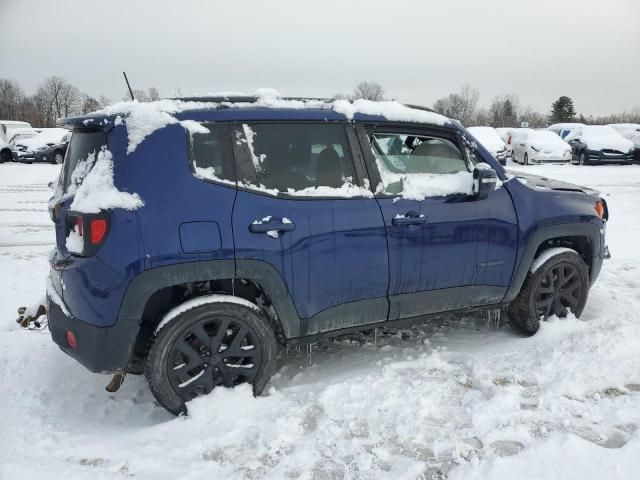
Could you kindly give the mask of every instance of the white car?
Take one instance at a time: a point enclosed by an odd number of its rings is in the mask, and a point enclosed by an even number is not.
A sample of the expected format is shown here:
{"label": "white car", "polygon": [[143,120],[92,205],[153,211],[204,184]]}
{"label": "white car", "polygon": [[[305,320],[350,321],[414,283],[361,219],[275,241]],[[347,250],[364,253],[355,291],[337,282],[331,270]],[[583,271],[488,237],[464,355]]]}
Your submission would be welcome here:
{"label": "white car", "polygon": [[528,130],[519,135],[513,143],[513,148],[512,161],[527,165],[533,163],[570,163],[572,159],[572,155],[571,146],[566,142],[557,134],[551,131],[545,130]]}
{"label": "white car", "polygon": [[568,134],[575,128],[585,126],[585,124],[581,123],[577,123],[561,123],[550,125],[547,129],[559,135],[564,140]]}
{"label": "white car", "polygon": [[506,145],[494,127],[478,126],[476,127],[470,127],[466,130],[487,149],[502,165],[506,165],[507,151]]}
{"label": "white car", "polygon": [[565,140],[571,145],[572,149],[573,161],[583,165],[594,163],[632,163],[634,154],[634,143],[630,140],[624,137],[616,130],[610,126],[598,125],[592,125],[578,127],[572,130]]}
{"label": "white car", "polygon": [[630,140],[634,143],[635,149],[635,160],[640,162],[640,124],[630,123],[625,123],[621,124],[610,124],[608,125],[618,131],[621,135]]}
{"label": "white car", "polygon": [[0,164],[12,160],[12,145],[8,137],[13,135],[9,132],[20,129],[31,128],[30,124],[26,122],[10,120],[0,120]]}

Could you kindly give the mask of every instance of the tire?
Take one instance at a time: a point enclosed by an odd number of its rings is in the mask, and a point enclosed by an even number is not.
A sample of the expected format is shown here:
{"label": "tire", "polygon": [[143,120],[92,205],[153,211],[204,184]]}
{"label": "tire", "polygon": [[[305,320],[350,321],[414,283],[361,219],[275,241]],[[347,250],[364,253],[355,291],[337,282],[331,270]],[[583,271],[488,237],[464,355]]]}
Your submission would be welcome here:
{"label": "tire", "polygon": [[587,156],[585,152],[584,151],[580,153],[579,158],[579,165],[589,165],[590,162],[589,161]]}
{"label": "tire", "polygon": [[524,165],[529,165],[528,154],[529,153],[525,153],[524,156]]}
{"label": "tire", "polygon": [[540,328],[540,321],[545,321],[552,313],[561,318],[566,316],[570,307],[572,313],[578,318],[581,314],[587,301],[589,286],[589,278],[587,266],[579,255],[573,251],[563,250],[548,259],[533,272],[529,272],[519,294],[509,307],[509,315],[514,326],[528,335],[534,335]]}
{"label": "tire", "polygon": [[[233,387],[241,383],[252,382],[254,395],[260,395],[273,373],[277,350],[277,342],[268,321],[259,310],[235,303],[216,301],[212,303],[196,303],[170,320],[157,331],[146,360],[144,373],[150,388],[157,401],[173,415],[187,414],[186,402],[200,395],[210,393],[216,386]],[[188,302],[178,308],[185,308]],[[230,342],[226,348],[224,341]],[[238,365],[254,365],[242,367]]]}
{"label": "tire", "polygon": [[54,154],[52,162],[54,164],[62,164],[64,160],[64,157],[61,152],[58,151],[54,153]]}
{"label": "tire", "polygon": [[11,151],[7,149],[0,151],[0,163],[2,163],[9,162],[13,160]]}

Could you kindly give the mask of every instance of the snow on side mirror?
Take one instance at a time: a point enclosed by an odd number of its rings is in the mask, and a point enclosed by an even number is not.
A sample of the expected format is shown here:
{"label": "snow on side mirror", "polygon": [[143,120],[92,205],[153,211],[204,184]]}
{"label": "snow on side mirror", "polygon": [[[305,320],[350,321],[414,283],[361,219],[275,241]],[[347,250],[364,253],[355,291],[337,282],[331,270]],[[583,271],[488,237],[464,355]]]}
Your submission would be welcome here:
{"label": "snow on side mirror", "polygon": [[496,191],[497,179],[497,173],[487,163],[478,163],[473,170],[473,191],[476,199],[481,200],[487,198],[491,192]]}

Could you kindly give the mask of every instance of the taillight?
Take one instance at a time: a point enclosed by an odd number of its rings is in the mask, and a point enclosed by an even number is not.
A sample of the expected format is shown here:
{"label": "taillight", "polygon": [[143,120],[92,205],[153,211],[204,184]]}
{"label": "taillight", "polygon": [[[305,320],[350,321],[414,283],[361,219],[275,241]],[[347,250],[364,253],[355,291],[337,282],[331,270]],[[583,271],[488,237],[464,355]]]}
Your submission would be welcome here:
{"label": "taillight", "polygon": [[77,347],[77,341],[74,333],[70,330],[66,330],[66,337],[67,345],[71,348],[75,350]]}
{"label": "taillight", "polygon": [[599,217],[602,219],[603,218],[605,209],[604,206],[603,202],[599,201],[595,203],[595,209],[598,216]]}
{"label": "taillight", "polygon": [[103,240],[106,234],[107,228],[107,223],[105,219],[93,219],[90,223],[90,240],[91,244],[96,245],[100,244]]}
{"label": "taillight", "polygon": [[[71,254],[82,256],[89,256],[94,255],[107,238],[109,232],[110,222],[108,213],[88,214],[73,212],[67,213],[67,247]],[[71,236],[75,236],[73,241],[69,241]]]}

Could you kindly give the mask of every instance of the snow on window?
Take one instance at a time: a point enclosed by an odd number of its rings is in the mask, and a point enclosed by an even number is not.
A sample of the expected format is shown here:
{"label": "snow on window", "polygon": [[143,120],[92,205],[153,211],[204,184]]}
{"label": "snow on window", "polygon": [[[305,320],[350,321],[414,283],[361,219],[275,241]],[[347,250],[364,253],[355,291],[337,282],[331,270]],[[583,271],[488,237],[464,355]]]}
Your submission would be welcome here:
{"label": "snow on window", "polygon": [[[82,182],[76,189],[74,199],[70,206],[71,210],[83,213],[98,213],[102,210],[120,208],[128,210],[134,210],[142,207],[144,203],[137,193],[120,192],[114,185],[113,172],[113,158],[111,152],[104,147],[94,160],[89,158],[95,154],[88,155],[87,162],[95,162],[84,178]],[[85,168],[80,166],[80,162],[77,168]]]}

